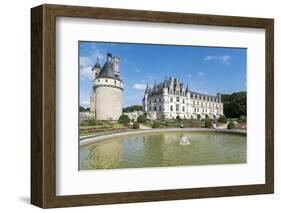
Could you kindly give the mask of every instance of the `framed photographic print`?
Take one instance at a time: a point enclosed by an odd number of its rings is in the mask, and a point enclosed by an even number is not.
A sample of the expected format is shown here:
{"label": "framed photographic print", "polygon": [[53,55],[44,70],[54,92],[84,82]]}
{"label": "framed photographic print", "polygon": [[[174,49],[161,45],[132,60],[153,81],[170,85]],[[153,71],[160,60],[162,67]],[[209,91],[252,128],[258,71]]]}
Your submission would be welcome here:
{"label": "framed photographic print", "polygon": [[31,108],[32,112],[31,123],[31,203],[43,208],[169,200],[273,193],[274,189],[274,39],[273,33],[274,25],[273,19],[192,14],[56,5],[42,5],[31,9]]}

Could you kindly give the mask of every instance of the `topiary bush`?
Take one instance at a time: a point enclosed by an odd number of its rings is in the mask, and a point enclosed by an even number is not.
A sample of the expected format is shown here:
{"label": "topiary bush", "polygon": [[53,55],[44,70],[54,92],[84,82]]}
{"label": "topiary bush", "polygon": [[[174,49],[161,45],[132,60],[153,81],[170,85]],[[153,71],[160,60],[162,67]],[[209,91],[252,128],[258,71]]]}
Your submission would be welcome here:
{"label": "topiary bush", "polygon": [[154,121],[152,125],[152,128],[159,128],[160,127],[160,123],[158,121]]}
{"label": "topiary bush", "polygon": [[227,127],[228,129],[232,129],[236,128],[236,127],[233,121],[230,121]]}
{"label": "topiary bush", "polygon": [[140,123],[146,123],[147,120],[145,115],[139,115],[137,119],[137,122]]}
{"label": "topiary bush", "polygon": [[127,124],[130,123],[130,119],[126,114],[125,116],[124,114],[120,116],[118,122],[119,123],[123,124]]}
{"label": "topiary bush", "polygon": [[134,128],[132,129],[139,129],[140,127],[139,123],[138,122],[134,122],[132,127]]}
{"label": "topiary bush", "polygon": [[207,119],[206,118],[204,127],[207,128],[213,128],[213,122],[211,120]]}
{"label": "topiary bush", "polygon": [[221,115],[218,120],[218,122],[223,123],[227,123],[227,119],[225,115]]}

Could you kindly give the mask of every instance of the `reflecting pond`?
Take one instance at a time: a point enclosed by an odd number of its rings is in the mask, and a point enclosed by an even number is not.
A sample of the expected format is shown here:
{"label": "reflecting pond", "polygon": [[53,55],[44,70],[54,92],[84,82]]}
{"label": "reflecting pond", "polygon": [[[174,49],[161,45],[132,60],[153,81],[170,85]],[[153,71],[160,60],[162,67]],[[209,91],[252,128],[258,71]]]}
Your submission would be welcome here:
{"label": "reflecting pond", "polygon": [[177,166],[192,165],[206,165],[223,164],[246,163],[246,135],[225,133],[213,132],[164,132],[159,133],[150,133],[130,135],[122,137],[117,137],[96,142],[80,147],[80,170],[99,169],[128,168],[157,167]]}

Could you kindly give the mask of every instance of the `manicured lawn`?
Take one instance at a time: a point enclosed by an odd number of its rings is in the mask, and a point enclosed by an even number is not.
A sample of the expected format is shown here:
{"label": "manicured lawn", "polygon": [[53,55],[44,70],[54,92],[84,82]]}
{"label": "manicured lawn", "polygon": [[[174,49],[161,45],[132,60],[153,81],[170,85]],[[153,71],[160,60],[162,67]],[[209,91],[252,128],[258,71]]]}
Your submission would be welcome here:
{"label": "manicured lawn", "polygon": [[104,123],[106,122],[95,125],[80,125],[80,136],[83,136],[93,134],[97,134],[103,132],[109,131],[113,131],[125,129],[129,128],[123,125],[124,124],[114,123]]}
{"label": "manicured lawn", "polygon": [[124,128],[124,125],[119,123],[114,123],[112,126],[113,130],[114,129]]}

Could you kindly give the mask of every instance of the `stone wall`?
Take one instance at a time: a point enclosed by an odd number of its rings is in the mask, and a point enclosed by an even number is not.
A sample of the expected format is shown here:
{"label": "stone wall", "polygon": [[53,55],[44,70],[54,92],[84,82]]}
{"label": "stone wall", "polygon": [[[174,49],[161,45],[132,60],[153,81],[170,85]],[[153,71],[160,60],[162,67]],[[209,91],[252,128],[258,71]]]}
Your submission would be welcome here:
{"label": "stone wall", "polygon": [[96,106],[95,111],[97,121],[98,120],[118,120],[122,113],[122,90],[118,88],[103,86],[99,87],[95,87],[96,102]]}
{"label": "stone wall", "polygon": [[141,115],[145,113],[142,111],[134,111],[132,112],[124,112],[123,114],[128,116],[132,121],[133,118],[135,122],[140,114]]}
{"label": "stone wall", "polygon": [[79,121],[81,122],[89,120],[96,118],[95,117],[94,113],[90,112],[80,112],[79,115]]}

